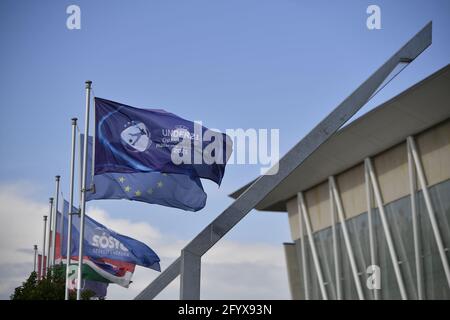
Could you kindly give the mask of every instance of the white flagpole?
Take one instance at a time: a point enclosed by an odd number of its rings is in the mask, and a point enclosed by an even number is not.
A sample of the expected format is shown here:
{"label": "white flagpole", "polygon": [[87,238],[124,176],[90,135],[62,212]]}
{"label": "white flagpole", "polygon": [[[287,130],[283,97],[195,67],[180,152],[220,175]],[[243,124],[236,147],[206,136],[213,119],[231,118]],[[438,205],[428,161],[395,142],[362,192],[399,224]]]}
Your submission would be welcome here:
{"label": "white flagpole", "polygon": [[38,246],[36,245],[34,245],[34,263],[33,272],[36,272],[36,266],[37,254]]}
{"label": "white flagpole", "polygon": [[51,238],[52,232],[51,228],[52,226],[53,208],[53,203],[54,199],[52,197],[49,199],[50,209],[48,227],[48,246],[47,255],[46,266],[47,264],[46,270],[49,270],[50,265],[50,261],[51,243]]}
{"label": "white flagpole", "polygon": [[89,123],[90,100],[90,96],[92,81],[85,81],[86,95],[86,101],[85,122],[84,145],[82,176],[80,214],[80,221],[79,244],[78,274],[77,289],[77,300],[81,300],[81,289],[82,275],[83,255],[84,225],[86,205],[86,181],[87,171],[88,149]]}
{"label": "white flagpole", "polygon": [[53,231],[52,234],[52,266],[56,265],[55,264],[56,250],[56,240],[57,226],[57,222],[59,198],[60,180],[60,176],[58,175],[56,176],[55,177],[56,186],[55,193],[55,199],[54,212],[52,226]]}
{"label": "white flagpole", "polygon": [[69,275],[71,260],[71,254],[70,250],[71,246],[72,217],[72,214],[76,214],[72,211],[73,205],[74,183],[74,168],[76,148],[76,134],[77,118],[72,118],[72,139],[71,150],[70,173],[70,188],[69,201],[68,222],[67,239],[66,262],[66,279],[65,296],[65,300],[69,300]]}
{"label": "white flagpole", "polygon": [[44,224],[43,233],[43,242],[42,249],[41,266],[41,274],[40,278],[41,280],[44,276],[44,265],[45,257],[46,239],[46,233],[47,217],[45,214],[43,217]]}

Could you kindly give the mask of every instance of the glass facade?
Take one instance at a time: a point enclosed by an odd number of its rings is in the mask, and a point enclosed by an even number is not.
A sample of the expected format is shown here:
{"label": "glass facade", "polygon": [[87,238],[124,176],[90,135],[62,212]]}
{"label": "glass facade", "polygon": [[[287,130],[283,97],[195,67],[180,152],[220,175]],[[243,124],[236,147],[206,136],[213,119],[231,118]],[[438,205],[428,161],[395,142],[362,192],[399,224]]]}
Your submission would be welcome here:
{"label": "glass facade", "polygon": [[[397,255],[402,278],[404,283],[408,299],[418,299],[413,233],[410,195],[384,205],[385,212]],[[450,299],[450,291],[426,207],[422,191],[417,191],[418,226],[420,242],[424,299]],[[374,299],[374,290],[369,290],[366,284],[369,275],[365,272],[371,264],[369,241],[368,214],[366,212],[347,220],[346,224],[359,276],[365,299]],[[399,288],[378,210],[375,207],[372,211],[372,221],[375,241],[376,263],[380,268],[381,274],[381,288],[379,292],[379,299],[401,299]],[[319,259],[325,287],[329,299],[336,299],[336,288],[335,265],[333,250],[332,228],[328,227],[313,234],[314,241]],[[450,179],[428,188],[434,210],[445,249],[446,259],[450,261]],[[341,224],[337,222],[336,226],[342,299],[358,299],[356,288],[341,228]],[[316,270],[313,262],[311,248],[305,237],[305,245],[306,266],[302,265],[300,240],[295,241],[299,259],[300,269],[307,268],[308,291],[310,299],[322,299]],[[300,289],[303,297],[305,281],[302,276]]]}

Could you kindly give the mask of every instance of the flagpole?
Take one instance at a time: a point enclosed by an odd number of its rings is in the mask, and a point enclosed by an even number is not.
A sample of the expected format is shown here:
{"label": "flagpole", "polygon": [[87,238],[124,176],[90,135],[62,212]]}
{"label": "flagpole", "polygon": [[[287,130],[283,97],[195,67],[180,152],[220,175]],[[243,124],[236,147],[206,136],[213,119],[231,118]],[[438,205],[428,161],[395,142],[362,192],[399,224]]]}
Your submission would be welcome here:
{"label": "flagpole", "polygon": [[42,279],[43,278],[44,270],[44,266],[45,248],[45,242],[47,234],[47,216],[44,216],[44,238],[42,242],[42,250],[41,267],[41,276],[38,278]]}
{"label": "flagpole", "polygon": [[48,228],[49,229],[48,234],[48,243],[47,258],[46,263],[47,267],[46,270],[48,270],[50,266],[50,261],[51,243],[51,237],[52,233],[51,230],[53,211],[53,200],[55,200],[51,197],[49,200],[49,204],[50,208]]}
{"label": "flagpole", "polygon": [[43,277],[44,271],[45,252],[46,244],[46,233],[47,217],[45,214],[43,217],[44,224],[43,233],[43,241],[42,250],[41,267],[41,274],[40,279],[44,278]]}
{"label": "flagpole", "polygon": [[33,272],[36,272],[36,264],[37,254],[38,246],[36,245],[34,245],[34,263]]}
{"label": "flagpole", "polygon": [[79,240],[79,249],[78,270],[77,293],[77,300],[80,300],[81,296],[82,269],[83,259],[84,226],[86,203],[86,181],[87,171],[88,149],[89,125],[90,98],[92,81],[85,81],[86,95],[86,101],[85,122],[85,126],[84,143],[83,147],[84,151],[83,156],[82,181],[81,192],[80,225]]}
{"label": "flagpole", "polygon": [[56,248],[56,236],[58,209],[59,197],[60,181],[60,177],[58,174],[55,178],[56,185],[55,192],[55,199],[54,212],[52,226],[53,231],[52,234],[52,266],[56,265],[55,264]]}
{"label": "flagpole", "polygon": [[71,150],[70,173],[70,189],[69,200],[68,223],[67,238],[66,261],[66,279],[65,296],[65,300],[69,300],[69,270],[71,262],[71,242],[72,220],[72,214],[76,214],[72,211],[73,205],[74,183],[74,168],[76,148],[76,134],[77,118],[72,118],[72,137]]}

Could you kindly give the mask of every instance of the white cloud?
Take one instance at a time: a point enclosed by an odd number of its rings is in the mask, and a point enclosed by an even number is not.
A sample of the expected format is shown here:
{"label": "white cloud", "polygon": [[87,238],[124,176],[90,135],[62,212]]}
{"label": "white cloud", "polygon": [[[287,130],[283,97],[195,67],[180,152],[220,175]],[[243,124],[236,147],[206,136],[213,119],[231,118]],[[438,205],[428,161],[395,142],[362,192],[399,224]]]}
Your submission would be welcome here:
{"label": "white cloud", "polygon": [[[11,186],[0,186],[0,226],[1,230],[0,235],[0,263],[9,262],[13,261],[17,263],[29,262],[33,260],[32,249],[34,244],[41,246],[43,229],[43,215],[48,213],[48,205],[44,203],[38,203],[31,201],[26,201],[23,194],[31,194],[36,190],[29,184],[25,183],[21,183]],[[30,249],[29,253],[23,249]]]}
{"label": "white cloud", "polygon": [[[202,285],[201,298],[206,299],[290,299],[289,294],[283,249],[281,243],[279,246],[259,243],[243,243],[224,239],[202,258]],[[48,206],[45,202],[36,202],[29,199],[34,190],[31,184],[18,184],[10,187],[0,186],[0,251],[0,298],[8,298],[14,288],[19,285],[28,275],[32,268],[32,245],[36,243],[40,246],[42,241],[42,215],[47,214]],[[172,235],[163,234],[153,226],[145,222],[136,222],[123,218],[112,217],[104,210],[96,206],[90,206],[88,214],[101,223],[116,231],[144,242],[154,249],[160,255],[162,271],[178,257],[182,248],[187,244],[190,239],[179,239]],[[108,299],[132,299],[160,274],[150,269],[137,267],[133,279],[133,283],[128,289],[115,285],[110,285],[108,292]],[[179,277],[157,297],[161,299],[177,299],[179,295]]]}

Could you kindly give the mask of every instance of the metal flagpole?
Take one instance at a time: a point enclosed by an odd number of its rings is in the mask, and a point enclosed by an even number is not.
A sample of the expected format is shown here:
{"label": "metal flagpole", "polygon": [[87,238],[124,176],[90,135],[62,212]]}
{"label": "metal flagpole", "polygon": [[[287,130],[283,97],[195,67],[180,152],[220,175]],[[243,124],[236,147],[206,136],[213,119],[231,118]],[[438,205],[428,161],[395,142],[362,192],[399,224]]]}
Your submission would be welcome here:
{"label": "metal flagpole", "polygon": [[58,175],[56,176],[55,177],[56,186],[55,193],[55,199],[54,212],[52,226],[53,231],[52,236],[52,266],[56,265],[55,264],[56,250],[56,236],[58,209],[59,198],[60,180],[60,176]]}
{"label": "metal flagpole", "polygon": [[37,254],[38,246],[36,245],[34,245],[34,263],[33,272],[36,272],[36,264]]}
{"label": "metal flagpole", "polygon": [[72,139],[71,150],[70,173],[70,185],[69,204],[68,221],[67,240],[66,263],[66,279],[65,296],[65,300],[69,300],[69,269],[71,262],[71,251],[70,253],[71,243],[72,219],[72,214],[76,214],[72,212],[73,204],[74,182],[74,168],[76,148],[76,134],[77,118],[72,118]]}
{"label": "metal flagpole", "polygon": [[81,191],[80,218],[79,246],[78,272],[77,291],[77,300],[80,300],[81,296],[82,269],[83,259],[84,226],[86,203],[86,181],[87,171],[88,149],[89,125],[90,98],[90,96],[92,81],[85,81],[86,95],[86,100],[85,123],[84,144],[83,149],[84,151],[83,156],[82,179]]}
{"label": "metal flagpole", "polygon": [[52,226],[53,208],[53,203],[54,199],[51,197],[49,200],[49,202],[50,210],[48,222],[49,220],[48,227],[48,241],[47,260],[46,259],[47,270],[48,270],[50,266],[50,260],[51,244]]}
{"label": "metal flagpole", "polygon": [[46,233],[47,217],[45,214],[43,217],[44,222],[43,239],[42,251],[41,266],[41,280],[43,277],[44,271],[45,250],[46,246]]}

